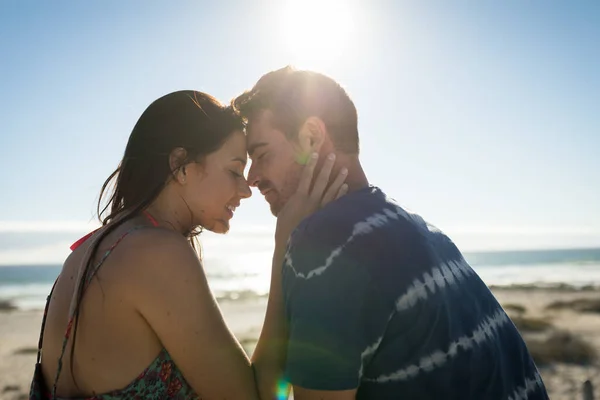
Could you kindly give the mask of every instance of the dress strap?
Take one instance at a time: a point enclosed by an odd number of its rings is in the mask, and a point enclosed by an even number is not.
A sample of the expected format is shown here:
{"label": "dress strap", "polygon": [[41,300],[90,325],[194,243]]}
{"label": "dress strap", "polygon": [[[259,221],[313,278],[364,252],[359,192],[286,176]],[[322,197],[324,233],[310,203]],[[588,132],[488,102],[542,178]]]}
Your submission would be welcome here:
{"label": "dress strap", "polygon": [[89,233],[82,237],[70,246],[70,249],[73,251],[79,247],[82,244],[95,233],[101,228],[99,228]]}
{"label": "dress strap", "polygon": [[[101,228],[97,228],[79,239],[70,246],[70,248],[73,252],[76,249]],[[157,221],[150,213],[145,210],[141,211],[144,215],[154,227],[158,227],[160,225]]]}
{"label": "dress strap", "polygon": [[158,227],[159,225],[159,224],[155,218],[146,210],[143,210],[143,213],[146,217],[153,225],[154,227]]}
{"label": "dress strap", "polygon": [[[56,399],[56,391],[57,385],[63,365],[63,360],[69,338],[70,338],[77,310],[77,305],[70,312],[68,323],[63,339],[61,351],[58,362],[58,366],[55,377],[52,389],[52,399]],[[85,280],[83,291],[85,291],[101,266],[106,259],[121,241],[128,235],[134,231],[148,227],[144,226],[136,226],[129,230],[119,237],[119,239],[104,253],[102,257],[87,276],[83,276],[80,278]]]}
{"label": "dress strap", "polygon": [[43,344],[43,339],[47,316],[50,302],[54,289],[59,278],[57,277],[47,298],[43,315],[42,319],[41,328],[38,344],[37,359],[36,363],[39,364],[41,360],[41,355]]}

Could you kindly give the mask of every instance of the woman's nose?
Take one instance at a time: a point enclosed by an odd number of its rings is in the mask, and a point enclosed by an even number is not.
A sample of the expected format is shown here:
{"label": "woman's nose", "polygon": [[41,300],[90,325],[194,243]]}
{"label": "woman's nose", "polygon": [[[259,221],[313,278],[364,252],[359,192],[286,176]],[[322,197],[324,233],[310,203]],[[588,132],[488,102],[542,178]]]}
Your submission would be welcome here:
{"label": "woman's nose", "polygon": [[244,179],[240,186],[239,193],[240,198],[247,198],[251,197],[252,193],[247,181],[245,180]]}

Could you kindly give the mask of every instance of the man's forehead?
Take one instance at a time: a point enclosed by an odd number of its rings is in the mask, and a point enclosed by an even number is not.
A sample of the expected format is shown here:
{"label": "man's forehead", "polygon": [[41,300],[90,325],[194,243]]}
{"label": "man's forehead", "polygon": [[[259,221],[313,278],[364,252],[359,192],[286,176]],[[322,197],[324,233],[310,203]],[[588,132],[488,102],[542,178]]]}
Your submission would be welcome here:
{"label": "man's forehead", "polygon": [[265,129],[255,125],[249,123],[246,128],[246,144],[249,154],[253,154],[252,153],[256,148],[256,147],[266,142],[268,143],[268,135],[265,131]]}
{"label": "man's forehead", "polygon": [[258,137],[265,134],[265,132],[272,129],[272,122],[273,114],[270,110],[266,109],[265,110],[261,110],[255,113],[249,118],[246,130],[248,137]]}
{"label": "man's forehead", "polygon": [[264,110],[259,112],[251,118],[250,118],[246,127],[246,133],[248,154],[252,155],[253,152],[258,148],[269,144],[277,140],[277,132],[273,127],[271,123],[272,113],[270,110]]}
{"label": "man's forehead", "polygon": [[268,145],[269,144],[267,141],[257,140],[248,140],[247,143],[247,152],[250,157],[252,157],[255,152],[259,149]]}

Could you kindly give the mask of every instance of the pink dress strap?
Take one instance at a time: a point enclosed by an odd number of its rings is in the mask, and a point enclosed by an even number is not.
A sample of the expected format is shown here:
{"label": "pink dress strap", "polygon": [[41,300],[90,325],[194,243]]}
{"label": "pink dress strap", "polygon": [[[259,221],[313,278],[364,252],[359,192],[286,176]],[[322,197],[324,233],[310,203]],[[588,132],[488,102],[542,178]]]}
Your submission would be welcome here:
{"label": "pink dress strap", "polygon": [[[70,249],[73,251],[77,248],[93,235],[93,234],[97,232],[100,228],[98,228],[93,231],[87,234],[79,239],[70,246]],[[145,210],[143,212],[144,215],[150,222],[154,227],[158,227],[159,225],[156,219],[149,213]]]}
{"label": "pink dress strap", "polygon": [[145,210],[144,209],[143,213],[150,222],[154,227],[158,227],[159,225],[159,224],[155,218],[149,213]]}
{"label": "pink dress strap", "polygon": [[99,228],[87,234],[78,240],[70,246],[70,249],[73,251],[77,248],[83,243],[96,232],[101,228]]}

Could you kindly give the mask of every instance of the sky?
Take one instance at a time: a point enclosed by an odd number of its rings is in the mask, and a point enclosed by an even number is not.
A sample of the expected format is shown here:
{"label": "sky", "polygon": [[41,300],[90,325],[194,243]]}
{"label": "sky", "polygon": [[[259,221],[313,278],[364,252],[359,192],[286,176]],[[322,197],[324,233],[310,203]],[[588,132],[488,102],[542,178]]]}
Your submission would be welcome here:
{"label": "sky", "polygon": [[[464,250],[585,247],[600,246],[600,2],[594,1],[344,1],[127,1],[79,2],[58,0],[52,2],[0,1],[0,264],[60,262],[69,244],[94,225],[96,204],[102,183],[118,164],[132,128],[144,109],[155,99],[173,90],[192,89],[207,92],[226,102],[254,84],[262,74],[289,64],[326,73],[345,87],[358,108],[362,163],[371,183],[448,234]],[[270,232],[275,222],[259,192],[255,192],[237,211],[228,238],[208,235],[207,243],[233,240],[256,231]]]}

